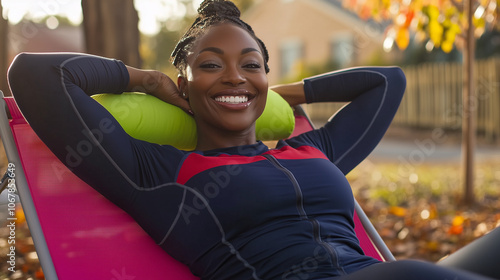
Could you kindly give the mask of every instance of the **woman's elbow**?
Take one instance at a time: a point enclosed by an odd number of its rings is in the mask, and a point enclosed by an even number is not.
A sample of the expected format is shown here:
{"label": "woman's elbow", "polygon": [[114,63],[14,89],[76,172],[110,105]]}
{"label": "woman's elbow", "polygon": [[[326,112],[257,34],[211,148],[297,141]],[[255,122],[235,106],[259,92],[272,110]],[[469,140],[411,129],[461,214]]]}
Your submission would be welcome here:
{"label": "woman's elbow", "polygon": [[18,78],[25,75],[30,73],[30,69],[32,69],[33,59],[34,54],[28,53],[19,53],[14,59],[10,66],[9,70],[8,71],[8,76],[9,80]]}
{"label": "woman's elbow", "polygon": [[53,83],[55,79],[59,79],[58,75],[54,75],[57,68],[58,63],[50,54],[30,53],[19,53],[14,59],[8,71],[8,77],[9,85],[14,96],[30,91],[46,87]]}
{"label": "woman's elbow", "polygon": [[26,53],[19,53],[14,59],[9,68],[8,73],[8,78],[9,84],[13,92],[19,87],[26,86],[26,83],[30,81],[37,76],[36,69],[38,68],[33,58],[34,54]]}
{"label": "woman's elbow", "polygon": [[406,77],[403,70],[400,67],[396,66],[386,67],[387,71],[386,76],[387,82],[391,90],[394,94],[398,94],[402,96],[404,94],[406,87]]}

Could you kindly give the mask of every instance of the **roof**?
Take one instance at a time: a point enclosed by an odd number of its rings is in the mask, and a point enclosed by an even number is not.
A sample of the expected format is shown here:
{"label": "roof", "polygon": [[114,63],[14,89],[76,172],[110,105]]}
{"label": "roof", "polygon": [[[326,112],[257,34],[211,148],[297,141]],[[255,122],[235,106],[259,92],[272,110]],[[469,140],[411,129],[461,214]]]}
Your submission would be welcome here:
{"label": "roof", "polygon": [[[373,28],[379,29],[378,30],[382,33],[389,24],[389,21],[379,22],[376,21],[372,19],[364,20],[359,17],[355,12],[344,7],[343,2],[342,0],[315,0],[321,2],[322,2],[340,11],[345,15],[356,21],[360,22],[364,24],[368,24]],[[311,3],[313,2],[315,1],[311,1]]]}

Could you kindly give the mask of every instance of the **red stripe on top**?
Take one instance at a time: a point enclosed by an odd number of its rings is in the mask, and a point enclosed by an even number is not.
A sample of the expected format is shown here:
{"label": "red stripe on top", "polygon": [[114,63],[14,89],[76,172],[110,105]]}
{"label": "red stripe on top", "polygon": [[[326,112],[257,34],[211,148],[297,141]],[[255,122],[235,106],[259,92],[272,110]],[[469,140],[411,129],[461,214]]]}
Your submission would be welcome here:
{"label": "red stripe on top", "polygon": [[328,160],[325,154],[316,148],[311,146],[301,146],[298,148],[293,148],[289,146],[285,146],[278,150],[270,150],[264,154],[269,154],[273,156],[278,159],[292,160],[299,159],[304,159],[319,158]]}
{"label": "red stripe on top", "polygon": [[259,156],[247,156],[222,154],[218,156],[204,156],[196,153],[192,153],[185,159],[177,177],[177,183],[184,184],[197,174],[210,169],[222,166],[247,164],[260,161],[265,160],[264,155],[268,154],[278,159],[291,160],[301,159],[320,158],[328,160],[326,156],[319,150],[313,147],[307,146],[302,146],[296,149],[289,146],[284,146],[283,148],[271,150]]}
{"label": "red stripe on top", "polygon": [[249,156],[231,155],[224,154],[217,156],[204,156],[196,153],[192,153],[185,159],[177,178],[177,183],[184,184],[195,175],[207,170],[217,167],[221,166],[232,165],[238,165],[251,163],[263,160],[265,160],[265,158],[261,156],[255,156],[247,157]]}

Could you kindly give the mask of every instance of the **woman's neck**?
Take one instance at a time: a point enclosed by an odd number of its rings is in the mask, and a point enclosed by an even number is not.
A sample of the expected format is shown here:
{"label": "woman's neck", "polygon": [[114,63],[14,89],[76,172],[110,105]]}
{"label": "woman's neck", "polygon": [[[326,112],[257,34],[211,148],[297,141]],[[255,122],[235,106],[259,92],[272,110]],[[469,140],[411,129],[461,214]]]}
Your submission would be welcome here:
{"label": "woman's neck", "polygon": [[257,144],[255,130],[255,126],[253,126],[244,131],[233,132],[223,131],[212,129],[208,129],[208,131],[203,131],[203,129],[198,129],[197,134],[198,133],[196,150],[203,151],[246,145]]}

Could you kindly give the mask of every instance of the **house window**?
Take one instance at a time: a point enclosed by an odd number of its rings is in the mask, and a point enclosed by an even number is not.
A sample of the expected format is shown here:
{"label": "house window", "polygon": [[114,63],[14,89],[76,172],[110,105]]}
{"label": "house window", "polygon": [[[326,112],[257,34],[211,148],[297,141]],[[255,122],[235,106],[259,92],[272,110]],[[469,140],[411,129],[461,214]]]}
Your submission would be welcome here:
{"label": "house window", "polygon": [[331,42],[331,54],[332,64],[337,68],[343,68],[348,67],[352,63],[355,52],[353,42],[353,38],[351,34],[338,34],[334,36]]}
{"label": "house window", "polygon": [[289,40],[281,44],[280,56],[281,60],[281,77],[289,76],[295,74],[294,71],[297,65],[301,60],[303,56],[303,43],[299,40]]}

